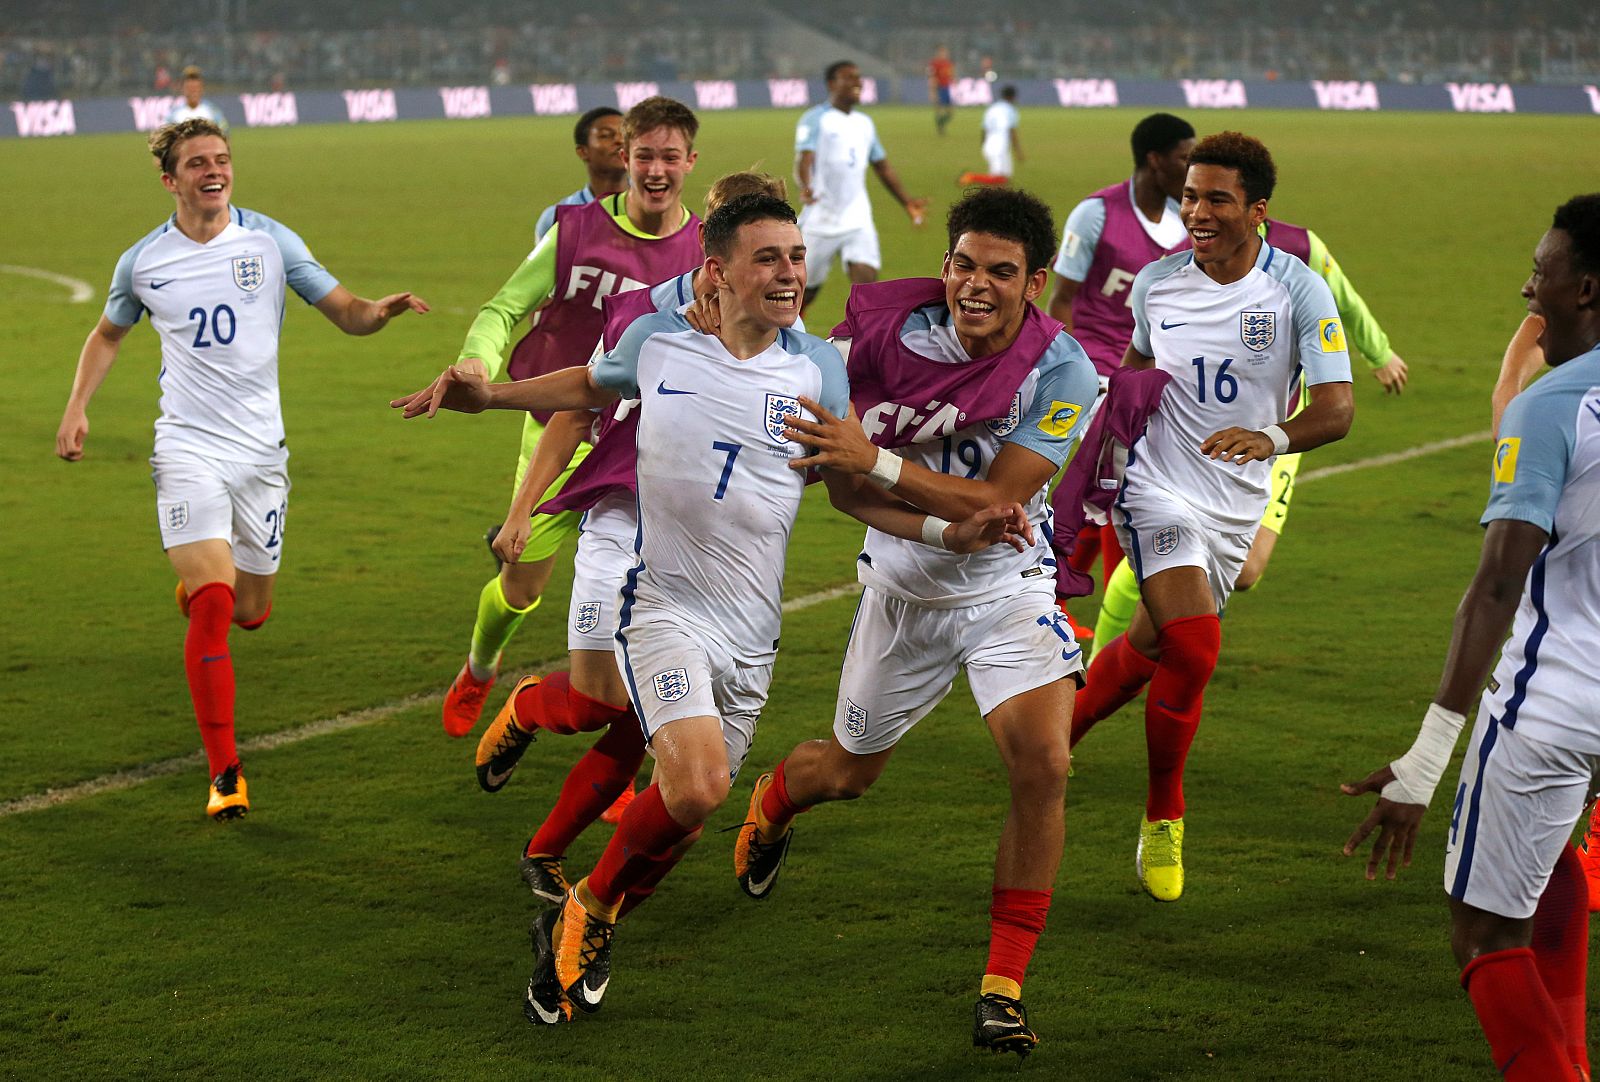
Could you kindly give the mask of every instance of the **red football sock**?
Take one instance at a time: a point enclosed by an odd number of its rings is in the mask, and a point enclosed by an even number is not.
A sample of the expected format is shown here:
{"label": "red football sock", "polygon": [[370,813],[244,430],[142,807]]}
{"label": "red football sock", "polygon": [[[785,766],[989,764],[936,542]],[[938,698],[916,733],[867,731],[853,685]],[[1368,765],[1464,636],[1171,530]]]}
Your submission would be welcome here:
{"label": "red football sock", "polygon": [[631,707],[616,708],[572,690],[568,671],[558,671],[548,675],[538,683],[523,689],[517,696],[514,712],[515,720],[527,730],[541,729],[560,735],[598,731],[623,718],[632,716]]}
{"label": "red football sock", "polygon": [[251,621],[234,621],[242,630],[251,631],[257,630],[265,624],[271,615],[271,603],[269,602],[265,611],[257,618]]}
{"label": "red football sock", "polygon": [[1108,523],[1101,528],[1100,545],[1101,545],[1103,574],[1107,580],[1125,558],[1125,554],[1116,533],[1114,526]]}
{"label": "red football sock", "polygon": [[1090,571],[1096,558],[1100,553],[1101,547],[1102,527],[1091,522],[1084,525],[1077,534],[1075,546],[1068,562],[1073,570],[1085,573]]}
{"label": "red football sock", "polygon": [[626,811],[613,836],[588,879],[588,888],[598,902],[605,907],[618,906],[627,891],[639,885],[669,854],[671,849],[700,827],[684,827],[673,819],[666,807],[658,784],[652,784],[639,792]]}
{"label": "red football sock", "polygon": [[773,779],[763,794],[760,804],[760,812],[770,825],[780,829],[787,825],[796,816],[808,810],[811,805],[798,805],[791,800],[788,792],[785,773],[786,758],[775,767]]}
{"label": "red football sock", "polygon": [[1157,632],[1161,655],[1150,685],[1145,714],[1149,776],[1146,815],[1148,821],[1182,818],[1184,810],[1182,779],[1185,761],[1200,721],[1204,690],[1216,667],[1220,649],[1220,620],[1215,614],[1171,620]]}
{"label": "red football sock", "polygon": [[1586,991],[1589,932],[1588,883],[1577,851],[1569,845],[1561,852],[1534,916],[1532,947],[1538,974],[1563,1024],[1567,1058],[1589,1071],[1586,1034]]}
{"label": "red football sock", "polygon": [[1115,712],[1138,695],[1156,670],[1157,662],[1144,656],[1131,646],[1124,635],[1114,639],[1095,654],[1086,676],[1085,686],[1075,694],[1070,742],[1074,747],[1094,724]]}
{"label": "red football sock", "polygon": [[227,641],[235,599],[233,588],[222,581],[204,584],[189,597],[189,626],[184,646],[185,666],[196,717],[208,762],[208,769],[213,777],[238,760],[234,729],[235,678]]}
{"label": "red football sock", "polygon": [[701,831],[697,829],[672,849],[666,857],[656,863],[639,882],[627,890],[618,911],[618,920],[652,897],[657,885],[684,856],[700,835]]}
{"label": "red football sock", "polygon": [[985,974],[1009,979],[1020,986],[1039,937],[1044,929],[1051,901],[1051,890],[1029,890],[996,887],[992,889],[990,949]]}
{"label": "red football sock", "polygon": [[1462,969],[1461,982],[1468,992],[1490,1047],[1495,1065],[1508,1082],[1546,1082],[1579,1077],[1564,1049],[1563,1024],[1540,977],[1532,949],[1516,948],[1479,955]]}
{"label": "red football sock", "polygon": [[527,848],[527,853],[557,856],[564,855],[569,845],[610,806],[633,779],[644,759],[646,750],[641,725],[629,715],[629,719],[610,727],[574,765],[566,777],[555,805],[538,828]]}

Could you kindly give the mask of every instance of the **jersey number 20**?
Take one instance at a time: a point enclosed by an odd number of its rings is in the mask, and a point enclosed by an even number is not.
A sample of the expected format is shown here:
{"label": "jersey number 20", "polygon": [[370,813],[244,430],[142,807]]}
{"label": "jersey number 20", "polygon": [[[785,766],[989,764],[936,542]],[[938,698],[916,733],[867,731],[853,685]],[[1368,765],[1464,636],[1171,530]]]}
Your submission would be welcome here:
{"label": "jersey number 20", "polygon": [[[215,342],[206,338],[208,326],[208,314],[203,307],[194,307],[188,315],[189,319],[198,321],[193,344],[194,348],[208,348],[215,344],[228,345],[233,341],[236,331],[236,319],[233,310],[227,304],[219,304],[209,314],[209,325],[211,333],[215,336]],[[226,319],[226,333],[224,333],[224,315]]]}

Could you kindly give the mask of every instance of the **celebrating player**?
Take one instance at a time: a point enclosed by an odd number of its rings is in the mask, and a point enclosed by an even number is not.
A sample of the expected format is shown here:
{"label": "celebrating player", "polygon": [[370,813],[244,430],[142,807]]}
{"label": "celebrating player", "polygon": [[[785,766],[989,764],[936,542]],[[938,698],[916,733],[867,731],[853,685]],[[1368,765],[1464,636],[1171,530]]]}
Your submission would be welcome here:
{"label": "celebrating player", "polygon": [[278,391],[278,344],[287,285],[348,335],[371,334],[405,311],[426,312],[427,304],[406,292],[371,301],[354,296],[316,262],[299,236],[271,218],[230,205],[234,173],[228,139],[212,121],[197,117],[152,132],[148,146],[161,167],[161,182],[174,199],[175,214],[127,250],[117,263],[104,312],[85,342],[56,440],[56,454],[69,461],[81,460],[89,427],[87,408],[117,357],[122,339],[146,311],[161,338],[162,394],[152,460],[162,544],[180,581],[177,601],[188,621],[184,653],[187,677],[211,777],[206,813],[218,821],[244,815],[250,806],[234,735],[235,678],[227,641],[230,622],[254,631],[267,621],[281,559],[289,487],[286,444]]}
{"label": "celebrating player", "polygon": [[858,66],[850,61],[837,61],[825,71],[830,104],[812,108],[802,115],[797,127],[795,172],[805,206],[799,220],[807,244],[808,284],[803,305],[809,305],[828,276],[835,257],[840,258],[851,283],[876,281],[882,262],[865,179],[869,163],[887,189],[904,208],[914,225],[921,226],[928,201],[908,196],[876,135],[874,121],[858,108],[863,84]]}
{"label": "celebrating player", "polygon": [[1349,795],[1379,792],[1377,805],[1344,846],[1347,857],[1378,828],[1365,873],[1372,880],[1387,855],[1387,877],[1411,859],[1419,824],[1476,698],[1477,714],[1453,803],[1444,874],[1451,909],[1453,953],[1499,1072],[1507,1080],[1588,1079],[1586,1038],[1587,884],[1569,840],[1600,767],[1600,683],[1593,661],[1600,653],[1600,197],[1599,193],[1576,197],[1560,207],[1534,253],[1533,272],[1521,290],[1531,314],[1544,322],[1537,340],[1552,372],[1510,402],[1500,426],[1479,566],[1457,610],[1441,682],[1411,748],[1400,759],[1341,789]]}
{"label": "celebrating player", "polygon": [[[1111,517],[1133,562],[1142,597],[1128,634],[1101,648],[1076,699],[1073,724],[1078,736],[1150,686],[1145,715],[1150,784],[1136,854],[1136,869],[1143,888],[1158,900],[1174,901],[1183,893],[1184,763],[1200,720],[1204,688],[1216,666],[1221,642],[1219,616],[1238,576],[1269,497],[1270,460],[1278,454],[1306,451],[1344,437],[1353,418],[1349,360],[1335,302],[1326,284],[1301,261],[1269,245],[1258,234],[1277,178],[1271,156],[1259,140],[1226,131],[1194,146],[1180,208],[1194,250],[1165,257],[1139,271],[1130,293],[1135,325],[1123,365],[1167,371],[1173,379],[1130,457]],[[1311,389],[1310,405],[1287,420],[1288,401],[1301,369]]]}
{"label": "celebrating player", "polygon": [[1008,85],[1000,91],[1000,100],[991,104],[985,111],[982,121],[981,149],[987,163],[988,173],[963,173],[958,179],[959,184],[1003,185],[1009,183],[1014,171],[1015,163],[1024,160],[1018,132],[1020,120],[1015,104],[1017,92],[1015,87]]}
{"label": "celebrating player", "polygon": [[[601,406],[622,396],[642,398],[637,433],[638,526],[635,563],[624,581],[616,655],[657,763],[657,779],[634,799],[593,872],[571,887],[547,943],[545,920],[534,925],[541,949],[534,982],[553,965],[558,1012],[597,1010],[608,985],[612,934],[630,889],[665,872],[721,803],[746,755],[767,693],[779,630],[784,557],[804,484],[803,474],[787,467],[805,449],[789,438],[784,423],[802,411],[801,398],[841,415],[849,406],[844,364],[833,346],[792,329],[804,284],[804,245],[788,204],[763,194],[730,200],[705,223],[706,275],[717,290],[721,322],[714,336],[699,334],[675,310],[638,318],[595,365],[493,388],[476,373],[453,368],[428,388],[392,403],[409,417],[444,408],[574,409]],[[1029,532],[1020,507],[990,507],[951,525],[872,493],[861,493],[850,511],[881,529],[970,552],[1002,539],[1021,545]]]}
{"label": "celebrating player", "polygon": [[788,848],[793,817],[817,803],[859,797],[878,779],[899,741],[940,702],[963,667],[1010,778],[1010,805],[999,843],[992,891],[990,952],[975,1010],[974,1043],[1026,1055],[1037,1041],[1020,1000],[1024,972],[1043,927],[1061,854],[1072,676],[1083,671],[1081,652],[1053,601],[1053,578],[1046,569],[1050,528],[1046,488],[1067,457],[1076,428],[1097,391],[1093,366],[1079,346],[1031,303],[1043,292],[1055,231],[1048,207],[1024,191],[975,190],[950,210],[943,280],[919,279],[856,287],[834,339],[846,350],[860,423],[823,415],[820,422],[793,421],[796,439],[818,450],[808,461],[855,477],[828,474],[830,493],[849,496],[848,482],[870,477],[892,494],[935,515],[958,517],[999,501],[1023,503],[1040,539],[1021,553],[998,547],[965,558],[869,529],[858,564],[864,591],[847,646],[831,738],[803,743],[756,783],[734,862],[740,885],[754,899],[769,896]]}
{"label": "celebrating player", "polygon": [[603,106],[589,110],[580,117],[574,128],[575,154],[585,165],[587,176],[586,185],[541,211],[535,226],[535,242],[541,241],[556,220],[556,208],[560,206],[581,206],[593,202],[598,198],[625,190],[628,186],[628,170],[623,133],[623,113],[613,107]]}
{"label": "celebrating player", "polygon": [[228,129],[228,123],[222,109],[204,98],[204,79],[200,67],[189,65],[182,73],[182,98],[172,104],[165,119],[164,124],[176,124],[185,120],[197,118],[209,120],[225,133]]}
{"label": "celebrating player", "polygon": [[[696,160],[697,118],[687,106],[666,97],[651,97],[630,108],[622,123],[630,180],[628,190],[582,206],[561,207],[550,230],[474,320],[456,363],[491,380],[506,372],[519,379],[582,363],[599,339],[603,324],[601,298],[665,280],[700,264],[702,254],[694,215],[682,205],[682,187]],[[506,563],[480,592],[468,657],[443,701],[443,724],[450,736],[465,736],[477,723],[505,646],[527,614],[537,606],[562,544],[577,533],[579,515],[569,513],[537,519],[518,563]],[[519,489],[547,415],[530,413],[524,423],[515,489]],[[517,324],[537,310],[538,322],[516,346],[508,363],[501,358]],[[538,501],[530,497],[514,504],[508,517],[527,516]],[[552,495],[587,451],[583,447],[547,495]]]}

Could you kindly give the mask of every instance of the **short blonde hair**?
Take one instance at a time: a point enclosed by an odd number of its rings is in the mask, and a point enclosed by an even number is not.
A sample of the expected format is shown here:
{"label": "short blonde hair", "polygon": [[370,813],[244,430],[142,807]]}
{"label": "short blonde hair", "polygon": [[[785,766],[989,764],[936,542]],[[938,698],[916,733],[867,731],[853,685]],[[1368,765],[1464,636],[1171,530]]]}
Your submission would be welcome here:
{"label": "short blonde hair", "polygon": [[203,136],[217,136],[228,144],[228,135],[214,122],[206,118],[194,117],[158,128],[150,134],[148,141],[149,150],[160,165],[163,173],[171,175],[174,170],[179,147],[188,140]]}
{"label": "short blonde hair", "polygon": [[752,170],[729,173],[714,181],[705,199],[704,216],[709,217],[726,202],[739,196],[753,194],[766,194],[781,200],[787,200],[786,182],[782,178]]}

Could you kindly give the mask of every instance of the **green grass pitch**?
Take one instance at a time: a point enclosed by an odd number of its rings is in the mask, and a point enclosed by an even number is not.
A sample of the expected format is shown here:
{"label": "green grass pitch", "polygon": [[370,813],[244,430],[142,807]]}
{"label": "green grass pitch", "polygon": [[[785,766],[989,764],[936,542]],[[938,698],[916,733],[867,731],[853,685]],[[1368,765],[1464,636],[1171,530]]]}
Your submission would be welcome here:
{"label": "green grass pitch", "polygon": [[[283,219],[358,294],[414,289],[436,306],[369,339],[349,339],[294,302],[283,334],[282,379],[295,490],[275,617],[260,634],[233,636],[244,740],[379,706],[373,723],[249,756],[253,814],[227,827],[203,818],[203,767],[0,820],[0,1077],[836,1079],[982,1078],[1015,1067],[969,1049],[970,1005],[985,956],[990,861],[1006,801],[1003,771],[963,686],[915,731],[869,797],[805,816],[780,891],[765,905],[746,902],[730,878],[732,836],[754,776],[800,740],[825,734],[854,600],[844,595],[792,614],[751,765],[696,852],[616,937],[613,988],[600,1015],[557,1030],[528,1027],[519,1012],[532,910],[515,858],[582,743],[545,738],[500,795],[476,790],[471,743],[443,737],[434,698],[455,674],[467,642],[477,590],[493,569],[479,537],[509,497],[517,427],[513,416],[402,423],[384,405],[452,360],[472,313],[528,251],[535,214],[581,181],[564,119],[238,131],[236,203]],[[1435,686],[1452,613],[1476,559],[1488,442],[1305,483],[1264,585],[1235,601],[1189,771],[1188,894],[1164,907],[1138,894],[1131,865],[1145,772],[1138,711],[1107,720],[1082,747],[1068,798],[1068,849],[1025,995],[1043,1041],[1028,1070],[1077,1079],[1473,1079],[1493,1069],[1449,957],[1440,875],[1447,810],[1430,813],[1415,865],[1396,883],[1369,884],[1337,848],[1366,809],[1335,789],[1404,749]],[[186,754],[198,748],[148,474],[159,348],[149,328],[135,330],[92,408],[86,460],[69,466],[51,454],[75,359],[119,253],[171,211],[137,136],[9,142],[0,163],[8,210],[0,261],[91,281],[95,300],[72,305],[59,285],[0,271],[0,362],[4,367],[0,802]],[[1282,171],[1273,213],[1321,232],[1412,366],[1412,388],[1395,400],[1358,373],[1356,426],[1347,441],[1313,454],[1306,471],[1486,430],[1494,368],[1523,310],[1517,293],[1554,205],[1593,184],[1592,119],[1252,112],[1192,114],[1202,133],[1237,126],[1265,138]],[[955,174],[981,164],[976,113],[967,110],[940,141],[924,108],[878,109],[881,138],[911,191],[932,197],[936,223],[917,232],[873,183],[889,276],[937,273]],[[1128,174],[1127,134],[1141,113],[1027,110],[1019,182],[1047,198],[1060,222],[1078,197]],[[788,173],[793,115],[756,112],[705,116],[692,199],[721,172],[754,164]],[[850,583],[860,530],[811,493],[798,524],[787,589],[794,598]],[[565,570],[507,655],[511,668],[551,665],[564,655]],[[837,274],[810,319],[822,331],[843,311]],[[587,869],[609,833],[582,837],[568,866]]]}

